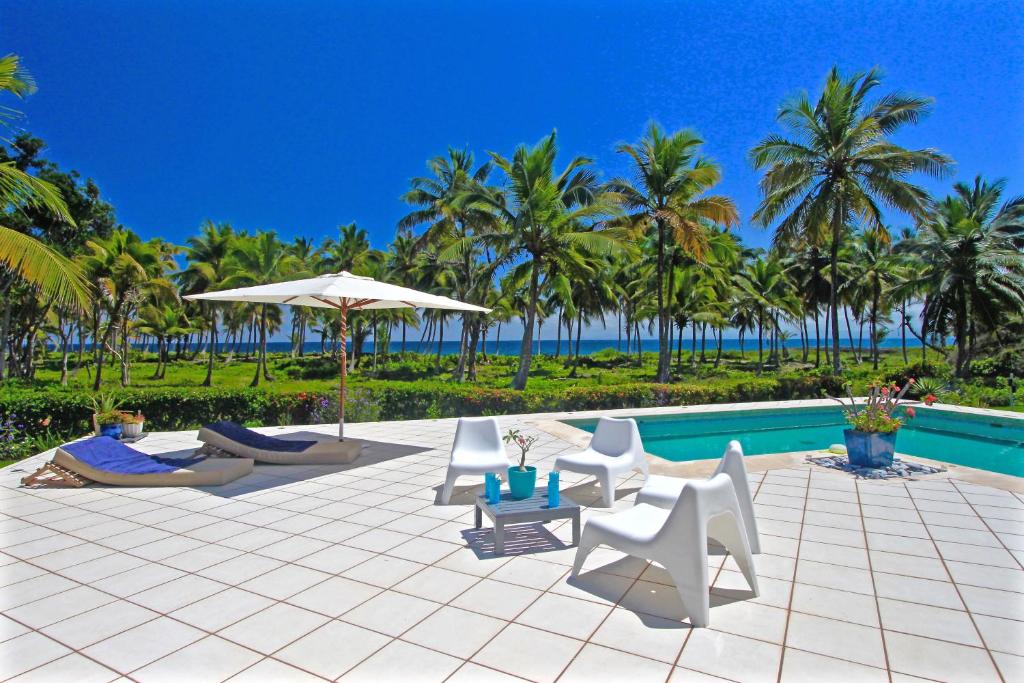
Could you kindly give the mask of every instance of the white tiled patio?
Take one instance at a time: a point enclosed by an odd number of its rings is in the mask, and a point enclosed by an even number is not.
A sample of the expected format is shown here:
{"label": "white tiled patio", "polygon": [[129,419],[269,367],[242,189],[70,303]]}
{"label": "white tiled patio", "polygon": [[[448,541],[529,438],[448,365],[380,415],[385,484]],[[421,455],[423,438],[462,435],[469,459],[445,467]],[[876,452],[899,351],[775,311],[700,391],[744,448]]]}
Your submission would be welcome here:
{"label": "white tiled patio", "polygon": [[[344,467],[263,466],[230,486],[208,488],[23,490],[17,482],[44,457],[0,470],[0,679],[24,681],[315,681],[780,681],[1024,681],[1024,497],[939,474],[920,481],[867,482],[803,463],[751,474],[764,552],[755,558],[763,594],[753,599],[731,558],[713,555],[711,628],[694,630],[679,621],[680,605],[665,571],[607,550],[595,551],[579,580],[567,579],[574,554],[566,522],[510,530],[504,558],[492,555],[490,531],[474,532],[467,479],[450,506],[436,505],[456,420],[350,424],[347,433],[368,443],[361,460]],[[195,432],[151,434],[136,446],[150,453],[193,450]],[[576,446],[527,422],[526,430],[541,437],[533,461],[544,472],[557,454]],[[562,489],[596,516],[597,489],[565,473]],[[619,506],[629,506],[640,481],[621,484]],[[325,426],[270,429],[269,433],[333,432]],[[524,425],[522,418],[506,417],[502,425]]]}

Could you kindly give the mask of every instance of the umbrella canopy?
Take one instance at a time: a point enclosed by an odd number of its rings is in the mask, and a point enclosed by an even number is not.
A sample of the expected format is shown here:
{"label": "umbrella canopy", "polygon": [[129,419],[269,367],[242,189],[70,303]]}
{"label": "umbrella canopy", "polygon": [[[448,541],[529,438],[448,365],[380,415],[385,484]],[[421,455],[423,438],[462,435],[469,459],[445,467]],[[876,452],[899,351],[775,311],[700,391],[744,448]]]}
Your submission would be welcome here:
{"label": "umbrella canopy", "polygon": [[186,296],[188,300],[230,301],[330,308],[339,310],[341,317],[341,344],[339,405],[339,438],[343,440],[346,367],[347,313],[352,310],[399,308],[423,308],[488,313],[490,309],[457,301],[453,299],[387,283],[343,271],[336,274],[323,275],[318,277],[250,287],[231,289]]}

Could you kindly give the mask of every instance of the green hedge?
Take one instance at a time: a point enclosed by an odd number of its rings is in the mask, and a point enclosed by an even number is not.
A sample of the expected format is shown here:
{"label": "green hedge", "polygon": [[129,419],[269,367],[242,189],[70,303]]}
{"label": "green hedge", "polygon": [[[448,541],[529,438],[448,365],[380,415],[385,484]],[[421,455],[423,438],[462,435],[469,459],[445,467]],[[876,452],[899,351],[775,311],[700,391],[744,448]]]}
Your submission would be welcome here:
{"label": "green hedge", "polygon": [[[778,378],[719,379],[669,385],[642,383],[518,392],[513,390],[452,384],[442,381],[368,381],[351,388],[346,408],[349,421],[390,420],[662,406],[810,398],[839,394],[841,387],[829,376],[785,376]],[[222,418],[250,424],[296,424],[331,421],[336,413],[336,397],[333,393],[277,392],[272,387],[225,390],[213,388],[149,388],[121,391],[125,410],[141,410],[147,419],[146,430],[177,430],[193,428]],[[69,435],[86,433],[90,428],[91,409],[88,394],[61,389],[11,389],[0,391],[0,415],[16,413],[30,435],[48,431]]]}

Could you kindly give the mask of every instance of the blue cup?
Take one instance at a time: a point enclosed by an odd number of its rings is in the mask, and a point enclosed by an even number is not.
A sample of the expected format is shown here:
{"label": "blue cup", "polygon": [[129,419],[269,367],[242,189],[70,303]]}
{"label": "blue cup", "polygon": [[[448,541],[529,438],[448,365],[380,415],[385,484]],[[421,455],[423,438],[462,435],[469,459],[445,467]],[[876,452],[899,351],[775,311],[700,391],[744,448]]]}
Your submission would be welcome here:
{"label": "blue cup", "polygon": [[558,507],[560,503],[559,476],[559,472],[553,470],[548,477],[548,495],[549,507]]}
{"label": "blue cup", "polygon": [[496,474],[489,472],[485,474],[485,495],[486,501],[490,504],[498,503],[500,499],[500,483]]}

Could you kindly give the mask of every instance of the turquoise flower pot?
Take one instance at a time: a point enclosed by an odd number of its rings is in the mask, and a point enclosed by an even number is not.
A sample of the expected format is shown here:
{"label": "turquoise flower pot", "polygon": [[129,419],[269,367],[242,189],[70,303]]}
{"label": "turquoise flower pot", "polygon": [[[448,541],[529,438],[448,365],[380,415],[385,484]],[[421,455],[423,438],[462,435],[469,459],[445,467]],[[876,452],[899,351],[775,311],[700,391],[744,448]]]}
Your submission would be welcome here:
{"label": "turquoise flower pot", "polygon": [[531,466],[527,466],[525,472],[520,470],[518,466],[509,468],[507,473],[511,498],[521,500],[529,498],[534,495],[536,483],[536,467]]}
{"label": "turquoise flower pot", "polygon": [[849,464],[854,467],[886,468],[892,466],[897,432],[885,433],[873,433],[847,429],[844,434]]}

